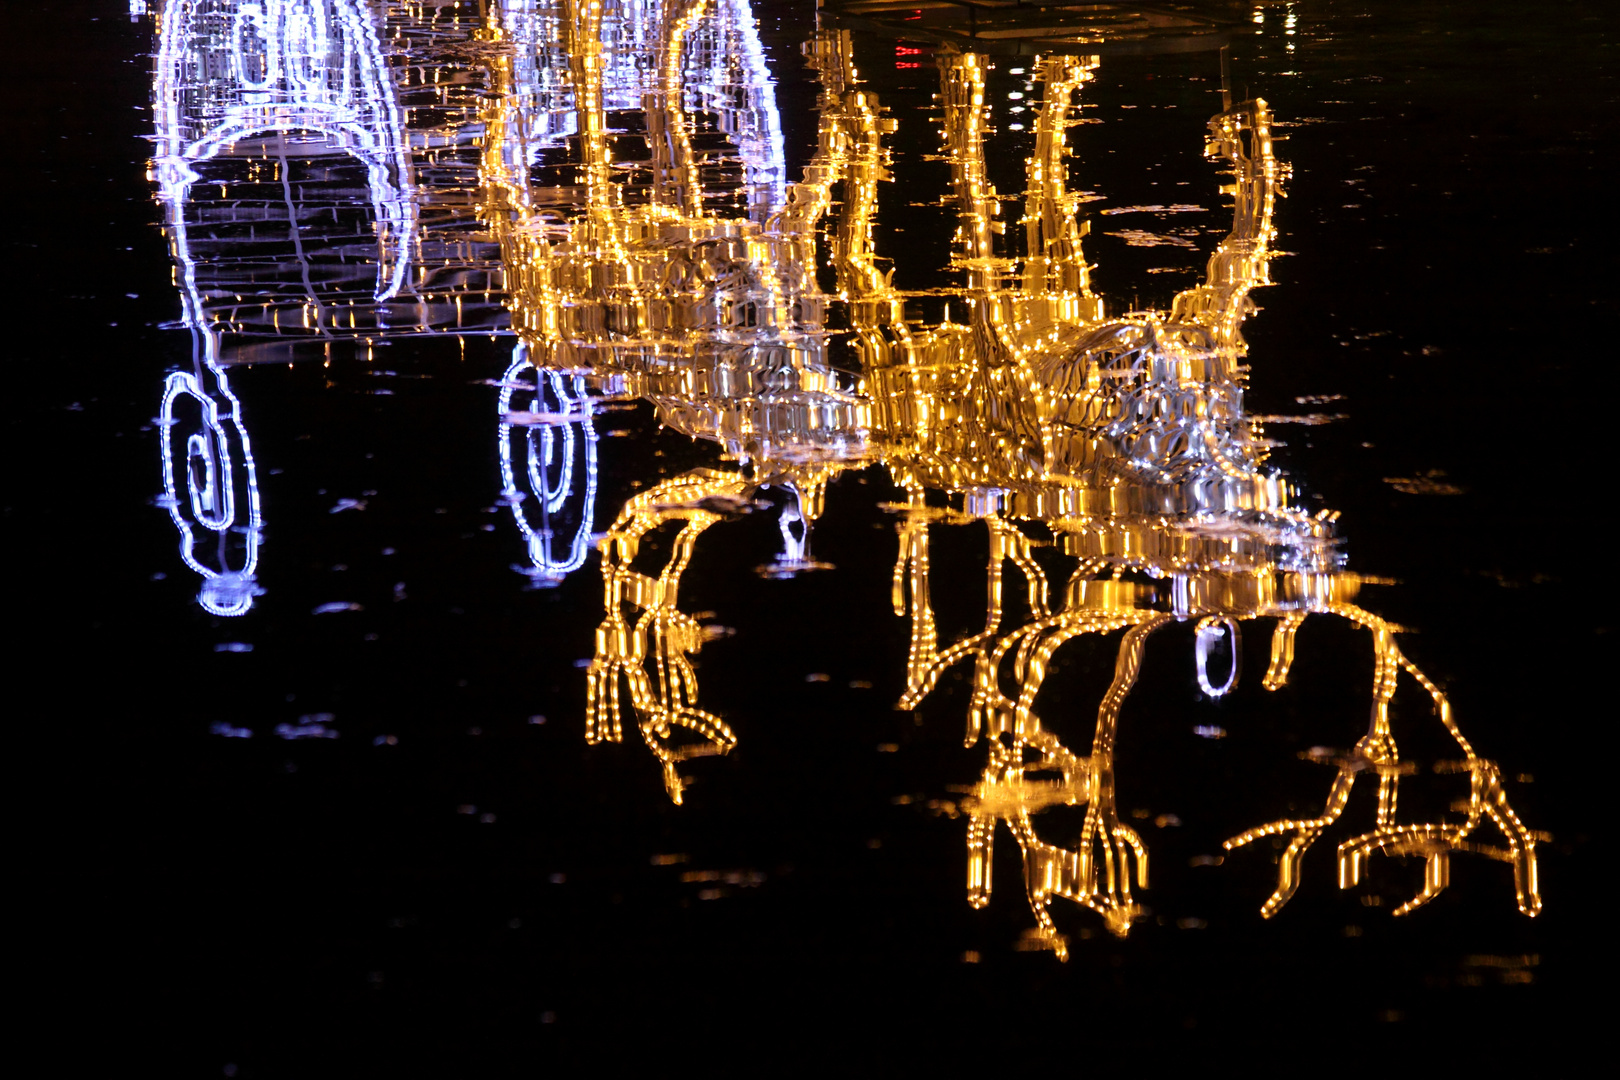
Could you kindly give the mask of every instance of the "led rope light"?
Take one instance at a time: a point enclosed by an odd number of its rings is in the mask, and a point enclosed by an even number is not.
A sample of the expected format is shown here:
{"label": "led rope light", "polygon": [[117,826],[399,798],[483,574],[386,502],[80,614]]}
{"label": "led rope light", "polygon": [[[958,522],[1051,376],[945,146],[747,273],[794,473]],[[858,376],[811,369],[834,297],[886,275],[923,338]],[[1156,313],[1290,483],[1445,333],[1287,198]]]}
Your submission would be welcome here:
{"label": "led rope light", "polygon": [[[527,346],[519,343],[503,377],[496,406],[500,420],[497,434],[503,493],[535,567],[531,576],[539,584],[555,584],[582,566],[590,550],[597,486],[597,434],[593,426],[591,401],[583,376],[536,369],[529,361]],[[579,489],[579,523],[563,555],[557,555],[553,518],[560,515],[576,490],[575,471],[576,446],[581,453],[583,482]],[[520,386],[519,378],[532,371],[537,379],[530,413],[545,418],[522,424],[511,423],[513,396]],[[530,524],[523,508],[527,495],[518,487],[513,442],[521,436],[525,447],[524,473],[540,507],[540,527]],[[545,410],[547,389],[558,405],[555,414]],[[550,478],[552,468],[558,470],[554,484]]]}
{"label": "led rope light", "polygon": [[[158,419],[164,492],[157,502],[167,508],[180,536],[181,560],[205,579],[197,600],[204,609],[220,617],[246,614],[260,590],[255,579],[263,522],[260,497],[250,441],[240,416],[240,403],[231,389],[224,369],[209,361],[201,367],[216,388],[210,393],[197,373],[173,372],[166,378]],[[177,402],[188,397],[196,401],[201,411],[202,431],[187,434],[184,460],[186,493],[182,499],[174,449]],[[246,500],[246,522],[237,529],[236,478],[230,447],[232,431],[240,445]],[[218,569],[199,559],[194,525],[215,535],[219,560]],[[227,539],[235,531],[245,538],[240,566],[233,568],[228,560]],[[204,476],[199,485],[192,463],[201,460]],[[228,403],[222,419],[220,399]]]}
{"label": "led rope light", "polygon": [[[1218,698],[1230,692],[1236,686],[1241,666],[1241,638],[1237,622],[1229,616],[1207,616],[1199,620],[1195,633],[1195,666],[1197,681],[1203,693],[1210,698]],[[1207,668],[1211,647],[1224,635],[1229,635],[1231,658],[1230,669],[1223,684],[1216,688],[1210,681]]]}

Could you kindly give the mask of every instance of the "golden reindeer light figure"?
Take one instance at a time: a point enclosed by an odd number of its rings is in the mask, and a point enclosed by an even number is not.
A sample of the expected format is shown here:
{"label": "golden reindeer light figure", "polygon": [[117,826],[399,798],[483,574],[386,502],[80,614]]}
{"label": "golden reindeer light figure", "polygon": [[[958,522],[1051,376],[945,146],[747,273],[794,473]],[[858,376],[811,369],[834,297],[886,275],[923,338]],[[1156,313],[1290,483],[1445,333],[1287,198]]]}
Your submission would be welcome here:
{"label": "golden reindeer light figure", "polygon": [[[1395,627],[1351,603],[1360,580],[1343,571],[1329,514],[1297,510],[1287,481],[1265,467],[1265,444],[1242,405],[1243,318],[1253,309],[1248,292],[1266,283],[1274,209],[1287,169],[1273,157],[1268,106],[1259,100],[1237,104],[1212,118],[1206,152],[1232,170],[1233,228],[1211,257],[1202,283],[1177,295],[1169,313],[1140,312],[1109,318],[1090,289],[1066,180],[1063,127],[1096,60],[1045,58],[1035,66],[1046,91],[1037,118],[1036,152],[1027,160],[1023,262],[997,255],[1001,200],[985,176],[984,58],[949,52],[940,57],[945,140],[952,166],[968,324],[909,331],[865,352],[874,400],[874,443],[911,498],[903,509],[894,585],[895,611],[912,619],[905,708],[916,708],[948,667],[971,658],[974,668],[966,742],[985,741],[990,759],[970,802],[968,892],[975,907],[988,903],[994,832],[1003,821],[1020,845],[1036,943],[1067,954],[1047,907],[1059,895],[1096,910],[1112,932],[1123,936],[1138,911],[1131,888],[1147,884],[1147,853],[1139,836],[1119,819],[1114,796],[1113,753],[1121,707],[1136,681],[1147,637],[1170,621],[1195,620],[1198,683],[1210,697],[1227,693],[1237,678],[1240,622],[1276,618],[1267,689],[1284,685],[1298,627],[1310,613],[1335,614],[1373,633],[1376,655],[1373,728],[1345,759],[1321,817],[1277,822],[1232,838],[1229,849],[1270,834],[1294,833],[1263,915],[1272,915],[1297,888],[1300,858],[1345,807],[1356,775],[1379,775],[1377,828],[1340,846],[1340,885],[1354,885],[1371,853],[1422,854],[1428,862],[1422,891],[1396,914],[1419,907],[1445,887],[1450,853],[1472,849],[1513,863],[1521,911],[1538,912],[1533,838],[1507,805],[1499,772],[1463,739],[1444,696],[1394,645]],[[1390,700],[1402,669],[1424,686],[1465,760],[1445,768],[1471,774],[1462,821],[1405,825],[1396,818],[1396,790],[1403,771],[1391,729]],[[1099,707],[1090,757],[1077,756],[1043,725],[1033,706],[1057,650],[1076,637],[1122,631],[1112,684]],[[929,529],[978,519],[990,531],[985,627],[941,651],[929,599]],[[1027,527],[1043,526],[1062,553],[1074,560],[1062,603],[1054,606]],[[1075,849],[1056,846],[1038,836],[1033,819],[1050,806],[1084,804],[1087,816]],[[1009,626],[1002,601],[1008,564],[1020,571],[1028,590],[1028,618]],[[1221,686],[1208,678],[1209,651],[1227,639],[1232,669]],[[1471,844],[1468,838],[1487,817],[1503,832],[1506,850]],[[962,512],[927,506],[929,489],[961,497]]]}
{"label": "golden reindeer light figure", "polygon": [[[1246,346],[1240,332],[1252,289],[1267,284],[1274,211],[1287,170],[1274,158],[1268,105],[1258,99],[1229,106],[1210,120],[1206,154],[1232,171],[1233,227],[1210,258],[1202,283],[1177,295],[1169,310],[1107,314],[1091,287],[1068,173],[1067,127],[1096,58],[1054,56],[1035,61],[1043,92],[1022,203],[1022,259],[1004,253],[1000,197],[987,179],[984,57],[948,51],[940,56],[944,132],[957,211],[961,322],[908,326],[902,293],[878,265],[871,224],[888,164],[882,138],[894,128],[874,95],[856,85],[848,36],[822,30],[805,50],[822,83],[817,149],[804,177],[771,206],[727,217],[698,178],[693,118],[679,89],[680,56],[709,8],[700,0],[669,8],[656,54],[659,81],[642,96],[651,155],[644,186],[620,181],[610,160],[598,7],[580,0],[565,7],[584,205],[537,196],[515,155],[494,150],[517,124],[493,116],[486,182],[491,220],[502,241],[516,324],[540,366],[585,373],[606,396],[649,398],[666,425],[716,443],[750,472],[692,472],[632,498],[602,544],[606,612],[589,678],[589,739],[619,739],[624,692],[676,802],[685,787],[677,763],[734,746],[732,729],[699,707],[690,658],[703,643],[702,627],[676,607],[680,581],[699,536],[768,485],[788,488],[806,530],[830,478],[853,463],[880,460],[905,492],[893,600],[912,625],[904,708],[916,708],[953,664],[973,660],[966,742],[986,744],[987,762],[969,805],[968,899],[989,903],[994,834],[1004,822],[1019,845],[1037,945],[1068,955],[1049,905],[1058,896],[1095,910],[1114,934],[1127,934],[1147,880],[1147,846],[1117,812],[1114,757],[1122,709],[1138,678],[1149,636],[1171,622],[1194,621],[1197,682],[1212,697],[1233,688],[1242,622],[1276,619],[1267,688],[1283,686],[1297,628],[1310,613],[1342,616],[1375,636],[1374,726],[1340,768],[1323,816],[1274,823],[1232,839],[1235,847],[1265,835],[1294,833],[1267,916],[1293,894],[1303,853],[1345,808],[1356,775],[1380,776],[1376,829],[1341,845],[1341,884],[1353,884],[1371,853],[1424,854],[1429,869],[1414,908],[1444,888],[1450,853],[1474,849],[1514,863],[1522,910],[1537,912],[1534,839],[1507,806],[1498,770],[1463,741],[1443,696],[1397,649],[1394,627],[1353,605],[1360,579],[1344,571],[1331,513],[1303,511],[1288,481],[1266,465],[1267,442],[1243,406]],[[1397,820],[1395,796],[1402,773],[1389,706],[1402,669],[1423,684],[1462,751],[1471,786],[1464,821],[1411,824]],[[930,599],[930,529],[980,522],[989,534],[984,628],[941,650]],[[1059,650],[1078,638],[1119,634],[1112,684],[1099,704],[1089,755],[1069,750],[1035,704]],[[844,304],[862,380],[851,388],[826,361],[825,308]],[[816,231],[838,187],[843,198],[830,251],[837,296],[816,287]],[[672,520],[681,523],[663,570],[643,573],[631,567],[648,532]],[[1037,831],[1040,814],[1057,806],[1086,807],[1080,837],[1068,848]],[[1010,615],[1008,565],[1022,576],[1028,615]],[[1508,837],[1501,852],[1470,840],[1487,817]],[[1210,654],[1223,639],[1232,658],[1226,679],[1209,678]],[[1059,597],[1042,566],[1068,565]],[[808,563],[807,546],[782,564]]]}

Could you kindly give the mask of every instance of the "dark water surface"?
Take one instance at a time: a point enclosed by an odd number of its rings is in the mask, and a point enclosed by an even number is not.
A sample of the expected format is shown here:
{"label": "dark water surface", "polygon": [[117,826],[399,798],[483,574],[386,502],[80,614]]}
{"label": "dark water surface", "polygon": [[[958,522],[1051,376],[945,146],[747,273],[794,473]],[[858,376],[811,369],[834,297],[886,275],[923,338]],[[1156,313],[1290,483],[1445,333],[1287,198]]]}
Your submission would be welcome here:
{"label": "dark water surface", "polygon": [[[1235,1062],[1394,1072],[1523,1054],[1561,1076],[1613,998],[1597,851],[1607,799],[1613,620],[1606,577],[1585,564],[1607,549],[1614,316],[1615,16],[1602,4],[1261,3],[1228,38],[1233,126],[1257,160],[1258,96],[1292,177],[1239,174],[1240,194],[1283,192],[1273,220],[1242,235],[1205,140],[1224,103],[1218,51],[1105,53],[1074,100],[1068,181],[1100,317],[1069,317],[1013,364],[1036,303],[1009,267],[965,257],[940,72],[966,70],[935,42],[852,33],[857,85],[805,66],[813,4],[719,5],[685,68],[700,202],[659,216],[652,81],[607,90],[609,175],[647,244],[625,258],[677,330],[635,331],[599,294],[605,246],[545,261],[591,197],[587,153],[556,87],[572,77],[543,5],[264,4],[285,29],[258,38],[244,2],[153,5],[137,18],[111,2],[26,5],[8,65],[20,145],[12,154],[11,673],[30,944],[46,952],[38,1007],[68,1028],[54,1071],[93,1076],[92,1057],[181,1076],[497,1076],[631,1060],[761,1071],[824,1058],[850,1072],[933,1063]],[[971,655],[923,693],[917,555],[926,550],[939,651],[984,626],[987,536],[1033,540],[1053,610],[1096,621],[1055,654],[1035,712],[1006,720],[1031,677],[1007,659],[976,744],[962,745],[976,679]],[[1080,421],[1038,395],[1116,355],[1081,333],[1144,334],[1202,282],[1219,243],[1261,279],[1239,340],[1212,329],[1180,386],[1210,411],[1181,429],[1147,375],[1138,420]],[[1008,257],[1022,257],[1024,161],[1037,153],[1033,56],[986,57],[984,173],[1002,194]],[[1381,619],[1400,626],[1399,654],[1438,687],[1477,758],[1468,762],[1409,673],[1391,705],[1404,771],[1365,739]],[[863,119],[895,121],[869,212],[877,285],[838,230],[856,212],[859,153],[816,157],[818,122],[855,147]],[[1302,860],[1297,894],[1263,920],[1292,829],[1230,851],[1221,842],[1272,820],[1316,816],[1338,776],[1351,800]],[[1158,621],[1108,753],[1091,742],[1126,627]],[[801,258],[765,218],[824,165],[832,202]],[[1373,830],[1380,768],[1406,828],[1341,891],[1333,849]],[[1482,806],[1505,798],[1533,845],[1542,911],[1514,885],[1513,838],[1484,818],[1463,837],[1471,782]],[[604,624],[604,557],[636,496],[648,540],[620,583],[628,624]],[[1119,826],[1139,833],[1153,872],[1129,885],[1077,868],[1082,834],[1130,862]],[[801,270],[788,330],[766,329],[758,266]],[[621,686],[624,741],[585,742],[591,683]],[[1306,614],[1288,687],[1264,690],[1273,624]],[[965,835],[996,829],[988,903],[968,904]],[[684,697],[634,654],[637,617],[641,643],[674,669],[689,656],[702,691]],[[1023,577],[1007,565],[1002,636],[1035,623]],[[676,605],[651,588],[685,531],[693,543]],[[331,65],[256,90],[297,41]],[[637,727],[676,718],[653,745],[730,751],[660,764]],[[1212,698],[1197,681],[1218,683],[1238,624],[1246,637],[1236,689]],[[694,238],[692,221],[730,220],[755,246]],[[1001,302],[1022,321],[995,344],[974,318]],[[1428,866],[1449,868],[1449,889],[1405,915]],[[950,357],[900,362],[904,324]],[[1024,866],[1070,890],[1032,909]],[[1252,502],[1280,468],[1289,482],[1274,506]],[[1231,546],[1192,568],[1164,552]],[[197,22],[164,53],[163,19]],[[651,673],[642,700],[623,670]]]}

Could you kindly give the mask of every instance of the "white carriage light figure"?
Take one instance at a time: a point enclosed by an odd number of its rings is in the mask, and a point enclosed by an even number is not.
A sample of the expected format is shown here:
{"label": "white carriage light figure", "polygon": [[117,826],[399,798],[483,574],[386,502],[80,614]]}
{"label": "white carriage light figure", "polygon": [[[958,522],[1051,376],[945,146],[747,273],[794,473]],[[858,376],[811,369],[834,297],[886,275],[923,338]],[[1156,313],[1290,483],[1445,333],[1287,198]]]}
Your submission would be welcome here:
{"label": "white carriage light figure", "polygon": [[510,507],[532,565],[514,568],[528,576],[535,587],[553,587],[582,566],[591,547],[597,486],[598,440],[592,417],[592,399],[582,374],[539,369],[530,364],[527,345],[520,343],[514,350],[512,363],[503,375],[497,405],[499,418],[498,441],[502,482],[501,501]]}
{"label": "white carriage light figure", "polygon": [[[1113,804],[1112,750],[1120,706],[1135,680],[1147,634],[1173,620],[1195,620],[1195,674],[1211,697],[1230,691],[1237,675],[1240,620],[1277,618],[1267,689],[1283,685],[1297,627],[1310,612],[1337,614],[1373,632],[1378,658],[1372,728],[1353,753],[1338,759],[1340,775],[1321,818],[1278,822],[1232,839],[1230,848],[1273,833],[1295,832],[1266,915],[1292,895],[1303,851],[1343,808],[1356,774],[1380,776],[1377,829],[1340,845],[1340,885],[1353,885],[1370,853],[1423,854],[1428,866],[1422,891],[1396,913],[1411,911],[1445,887],[1450,853],[1472,849],[1513,863],[1520,910],[1538,912],[1533,836],[1508,808],[1496,765],[1477,757],[1452,720],[1444,696],[1394,647],[1395,628],[1350,603],[1359,579],[1344,572],[1328,514],[1309,515],[1294,506],[1287,482],[1264,468],[1265,445],[1242,405],[1242,319],[1252,308],[1248,290],[1265,283],[1273,211],[1285,169],[1273,158],[1267,107],[1259,100],[1228,108],[1211,120],[1207,152],[1233,168],[1234,228],[1211,257],[1203,283],[1178,295],[1171,311],[1106,318],[1088,283],[1063,179],[1061,120],[1090,65],[1052,56],[1036,65],[1045,88],[1026,200],[1027,255],[1022,263],[995,255],[997,197],[985,175],[983,59],[950,52],[941,57],[945,128],[958,206],[970,325],[890,330],[880,320],[896,294],[876,277],[851,275],[853,316],[874,396],[874,444],[909,492],[895,574],[895,608],[913,619],[905,708],[917,705],[947,666],[971,657],[976,662],[967,741],[989,740],[990,760],[969,806],[969,900],[988,902],[990,846],[997,821],[1006,822],[1021,846],[1037,944],[1067,954],[1046,907],[1057,894],[1099,910],[1110,930],[1124,935],[1137,911],[1130,889],[1146,884],[1147,851]],[[1396,754],[1387,707],[1402,669],[1424,684],[1466,760],[1446,768],[1470,773],[1470,793],[1461,822],[1402,825],[1395,817],[1395,787],[1407,769]],[[1123,629],[1114,684],[1101,704],[1090,758],[1078,758],[1043,727],[1032,706],[1054,651],[1075,636]],[[984,519],[992,534],[986,628],[941,651],[928,597],[928,530],[933,522]],[[1062,553],[1075,559],[1061,606],[1053,606],[1021,522],[1045,524]],[[1078,849],[1055,846],[1037,836],[1030,818],[1052,805],[1087,805]],[[1005,564],[1019,568],[1030,589],[1028,620],[1008,628],[1001,603]],[[1501,829],[1507,849],[1487,848],[1468,839],[1486,817]],[[961,494],[964,511],[940,511],[923,501],[928,488]],[[1231,659],[1226,679],[1210,678],[1211,651],[1224,637]]]}
{"label": "white carriage light figure", "polygon": [[[160,499],[180,530],[182,558],[205,579],[198,602],[213,615],[244,615],[261,592],[256,577],[263,522],[255,465],[240,401],[231,388],[222,351],[224,334],[245,328],[237,318],[243,299],[226,289],[218,264],[202,270],[187,211],[200,176],[194,166],[230,154],[237,144],[259,135],[315,132],[365,163],[378,234],[378,270],[371,297],[380,302],[397,294],[407,269],[406,251],[415,218],[409,191],[410,173],[400,118],[370,9],[356,0],[172,0],[161,10],[153,92],[157,134],[153,170],[182,301],[182,322],[194,337],[192,371],[172,373],[165,382],[160,411],[164,492]],[[300,256],[302,322],[319,333],[327,324],[300,242],[300,211],[287,191],[291,239]],[[203,248],[227,246],[211,230],[243,225],[217,213],[206,224]],[[195,428],[179,415],[188,401],[196,404]],[[233,294],[239,311],[222,310],[219,301]],[[249,233],[263,220],[247,220]]]}

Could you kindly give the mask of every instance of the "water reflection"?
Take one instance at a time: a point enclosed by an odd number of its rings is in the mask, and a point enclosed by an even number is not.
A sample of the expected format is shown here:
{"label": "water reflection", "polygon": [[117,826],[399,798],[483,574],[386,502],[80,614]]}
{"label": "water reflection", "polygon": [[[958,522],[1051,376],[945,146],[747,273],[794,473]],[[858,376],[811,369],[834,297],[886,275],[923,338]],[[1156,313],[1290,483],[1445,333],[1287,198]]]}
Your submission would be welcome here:
{"label": "water reflection", "polygon": [[[1003,823],[1020,849],[1035,945],[1068,955],[1051,906],[1057,896],[1093,910],[1121,937],[1141,915],[1150,851],[1118,811],[1115,756],[1119,727],[1152,635],[1176,622],[1193,624],[1192,674],[1212,699],[1235,689],[1244,632],[1270,628],[1269,691],[1286,684],[1300,628],[1311,615],[1343,619],[1373,639],[1369,729],[1350,749],[1314,755],[1336,769],[1321,815],[1265,823],[1227,840],[1228,850],[1286,835],[1268,918],[1295,894],[1308,849],[1345,811],[1358,777],[1377,778],[1372,827],[1337,847],[1340,886],[1354,885],[1372,854],[1422,857],[1424,880],[1403,915],[1446,888],[1452,854],[1469,851],[1512,864],[1519,909],[1539,912],[1534,835],[1509,809],[1497,765],[1474,753],[1442,692],[1398,648],[1398,628],[1355,604],[1362,580],[1346,570],[1333,512],[1306,512],[1244,400],[1250,291],[1267,284],[1275,211],[1288,170],[1275,156],[1267,103],[1227,100],[1208,124],[1205,157],[1228,174],[1233,220],[1198,282],[1162,310],[1110,312],[1092,288],[1068,142],[1096,56],[1046,55],[1031,62],[1034,144],[1016,200],[991,183],[985,56],[945,46],[937,55],[940,117],[955,225],[952,290],[896,289],[873,239],[895,121],[857,77],[848,33],[824,28],[803,49],[818,84],[816,147],[799,181],[786,183],[774,94],[745,0],[489,5],[480,18],[444,27],[393,13],[397,39],[428,26],[405,65],[414,94],[451,72],[458,108],[433,120],[438,142],[409,133],[365,7],[236,4],[221,1],[165,14],[164,41],[190,60],[160,60],[159,97],[179,102],[156,164],[199,367],[170,377],[163,409],[168,432],[177,401],[195,399],[203,433],[187,441],[187,501],[180,499],[172,437],[163,445],[167,500],[214,611],[237,614],[251,603],[260,518],[245,430],[221,362],[221,335],[268,322],[274,334],[393,334],[388,302],[414,288],[427,314],[428,259],[413,283],[405,237],[430,232],[418,205],[470,206],[498,250],[504,303],[519,341],[497,395],[501,495],[525,540],[535,585],[555,584],[600,550],[604,608],[587,674],[587,741],[620,741],[631,717],[676,804],[684,798],[683,762],[729,752],[738,735],[701,704],[693,657],[716,631],[679,605],[682,578],[707,530],[745,513],[775,509],[783,551],[759,571],[774,578],[821,568],[811,543],[828,485],[849,468],[882,465],[900,490],[892,601],[910,634],[902,709],[917,709],[956,664],[972,666],[964,741],[986,753],[967,811],[967,893],[975,907],[991,902],[993,845]],[[634,494],[597,538],[598,410],[643,398],[670,429],[719,446],[725,467],[694,470]],[[1461,758],[1434,769],[1468,777],[1468,793],[1450,820],[1403,819],[1397,796],[1418,770],[1398,753],[1393,699],[1402,673],[1422,687]],[[1114,669],[1084,753],[1067,745],[1038,705],[1058,652],[1079,639],[1113,650]],[[945,530],[978,530],[988,539],[983,628],[947,644],[938,629],[930,552]],[[365,165],[370,196],[342,195],[326,219],[293,194],[292,171],[344,153]],[[352,245],[357,207],[375,224],[374,249],[326,277],[314,272],[305,217],[342,226],[322,241]],[[462,255],[431,260],[444,297],[472,296],[488,253],[469,241]],[[245,554],[210,570],[192,556],[192,521],[221,535],[244,528]],[[229,146],[246,171],[204,207],[196,168]],[[260,208],[242,237],[246,196],[231,184],[280,184],[279,218]],[[354,281],[358,266],[375,275],[367,305],[316,285]],[[1045,812],[1083,806],[1078,838],[1059,836]],[[216,228],[203,259],[186,215]],[[932,324],[907,313],[923,297],[942,313]],[[259,222],[291,229],[260,250]],[[240,460],[250,494],[239,499],[231,468]],[[407,333],[451,325],[422,313]],[[216,68],[225,75],[193,85],[182,74]],[[1488,820],[1502,846],[1478,842]]]}
{"label": "water reflection", "polygon": [[[779,212],[760,222],[713,209],[690,158],[688,132],[704,121],[672,92],[646,95],[647,181],[615,180],[600,86],[596,26],[586,14],[573,41],[584,199],[576,207],[541,210],[508,170],[493,170],[508,265],[519,269],[511,303],[538,364],[586,372],[623,393],[652,400],[670,427],[719,443],[752,473],[694,472],[632,498],[604,544],[605,619],[590,672],[589,740],[620,738],[620,677],[672,798],[681,801],[680,760],[728,751],[735,733],[698,707],[689,655],[702,644],[702,627],[675,607],[680,577],[701,534],[765,483],[819,484],[853,462],[880,461],[905,491],[893,600],[912,628],[904,708],[915,708],[955,663],[974,665],[966,741],[986,746],[987,762],[968,808],[969,902],[989,903],[993,838],[1003,822],[1020,847],[1037,944],[1067,953],[1048,906],[1058,896],[1092,908],[1120,936],[1142,912],[1132,893],[1147,883],[1148,849],[1117,810],[1113,756],[1118,725],[1151,634],[1174,621],[1194,621],[1197,684],[1212,698],[1230,692],[1238,675],[1242,624],[1274,623],[1268,689],[1284,685],[1299,625],[1311,614],[1339,616],[1370,632],[1376,651],[1370,731],[1343,755],[1322,816],[1274,822],[1231,838],[1229,849],[1268,835],[1291,834],[1267,917],[1295,892],[1303,854],[1344,809],[1356,776],[1377,776],[1375,827],[1339,845],[1340,883],[1353,884],[1371,853],[1424,856],[1423,888],[1397,914],[1419,907],[1445,886],[1451,853],[1471,849],[1513,863],[1521,910],[1538,911],[1533,837],[1507,807],[1496,765],[1478,757],[1453,723],[1445,697],[1397,648],[1393,626],[1353,604],[1360,579],[1344,571],[1331,513],[1300,510],[1288,481],[1266,464],[1268,444],[1243,407],[1243,321],[1266,277],[1275,208],[1287,170],[1274,157],[1268,106],[1258,99],[1229,106],[1210,120],[1206,156],[1229,172],[1234,221],[1197,286],[1179,293],[1169,310],[1109,314],[1091,288],[1069,176],[1067,129],[1097,59],[1057,55],[1036,62],[1035,152],[1027,161],[1020,246],[1003,240],[1002,199],[987,177],[984,57],[948,50],[939,57],[941,117],[957,224],[953,264],[963,282],[937,325],[905,319],[905,296],[879,268],[872,240],[877,185],[887,177],[884,136],[895,128],[873,95],[856,84],[847,36],[824,31],[805,51],[821,81],[818,150]],[[1413,771],[1396,750],[1390,703],[1402,670],[1427,689],[1471,780],[1462,822],[1406,822],[1397,817],[1397,785]],[[1043,721],[1034,704],[1057,651],[1075,639],[1119,635],[1114,680],[1100,703],[1089,755],[1071,751]],[[990,541],[985,628],[942,649],[932,611],[929,547],[935,528],[985,527]],[[842,314],[862,378],[844,387],[827,361],[829,310]],[[1073,848],[1041,836],[1039,815],[1054,806],[1085,806],[1084,824]],[[666,565],[655,574],[632,570],[642,536],[670,522],[678,526]],[[844,198],[828,251],[837,294],[816,287],[817,224],[829,214],[836,185]],[[660,49],[666,71],[679,70],[684,22],[673,22]],[[1020,575],[1028,601],[1012,616],[1003,601],[1009,570]],[[1507,847],[1482,847],[1469,839],[1488,817]],[[676,728],[698,737],[677,749]]]}

